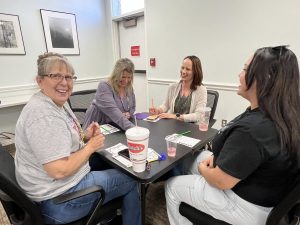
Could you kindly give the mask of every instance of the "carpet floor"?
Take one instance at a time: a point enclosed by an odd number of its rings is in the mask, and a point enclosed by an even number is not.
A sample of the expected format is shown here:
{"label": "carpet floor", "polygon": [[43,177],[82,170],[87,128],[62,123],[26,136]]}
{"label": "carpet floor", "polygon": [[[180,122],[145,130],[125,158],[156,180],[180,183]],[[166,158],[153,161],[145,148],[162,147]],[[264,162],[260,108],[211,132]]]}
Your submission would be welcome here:
{"label": "carpet floor", "polygon": [[1,203],[0,201],[0,225],[10,225],[10,223],[8,219]]}

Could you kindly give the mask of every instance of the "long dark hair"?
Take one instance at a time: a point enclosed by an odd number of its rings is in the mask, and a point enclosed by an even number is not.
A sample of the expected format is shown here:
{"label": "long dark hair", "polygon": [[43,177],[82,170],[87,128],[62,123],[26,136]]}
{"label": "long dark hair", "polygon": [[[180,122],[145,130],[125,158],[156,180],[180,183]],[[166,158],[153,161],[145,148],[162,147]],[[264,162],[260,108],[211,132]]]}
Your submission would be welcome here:
{"label": "long dark hair", "polygon": [[191,56],[187,56],[183,59],[190,59],[192,62],[193,80],[191,84],[191,90],[196,90],[198,85],[199,86],[202,85],[203,75],[201,63],[200,59],[196,56],[192,55]]}
{"label": "long dark hair", "polygon": [[299,78],[299,70],[297,58],[295,54],[285,46],[279,46],[277,47],[269,47],[261,48],[256,51],[246,74],[246,84],[248,89],[250,88],[254,81],[256,81],[256,89],[259,108],[263,110],[275,123],[280,136],[281,146],[282,149],[286,148],[290,156],[297,156],[298,149],[300,148],[300,113]]}

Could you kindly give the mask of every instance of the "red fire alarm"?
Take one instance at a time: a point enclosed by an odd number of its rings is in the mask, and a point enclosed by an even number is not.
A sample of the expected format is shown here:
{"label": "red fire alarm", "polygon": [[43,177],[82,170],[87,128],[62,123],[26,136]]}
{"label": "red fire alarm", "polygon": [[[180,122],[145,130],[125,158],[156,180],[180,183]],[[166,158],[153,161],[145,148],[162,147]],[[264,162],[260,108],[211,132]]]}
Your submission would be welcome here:
{"label": "red fire alarm", "polygon": [[150,66],[155,67],[156,65],[156,59],[154,58],[150,58]]}

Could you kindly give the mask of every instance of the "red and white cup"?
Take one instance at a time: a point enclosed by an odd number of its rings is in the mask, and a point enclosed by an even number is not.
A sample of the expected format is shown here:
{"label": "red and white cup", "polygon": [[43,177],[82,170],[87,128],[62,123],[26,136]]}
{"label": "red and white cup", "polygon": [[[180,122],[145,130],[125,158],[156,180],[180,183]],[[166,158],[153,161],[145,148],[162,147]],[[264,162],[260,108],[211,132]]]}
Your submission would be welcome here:
{"label": "red and white cup", "polygon": [[127,142],[129,151],[130,159],[132,162],[132,167],[134,172],[141,172],[145,171],[146,167],[147,154],[149,138],[150,131],[146,128],[136,126],[129,129],[125,132],[125,134],[127,138]]}

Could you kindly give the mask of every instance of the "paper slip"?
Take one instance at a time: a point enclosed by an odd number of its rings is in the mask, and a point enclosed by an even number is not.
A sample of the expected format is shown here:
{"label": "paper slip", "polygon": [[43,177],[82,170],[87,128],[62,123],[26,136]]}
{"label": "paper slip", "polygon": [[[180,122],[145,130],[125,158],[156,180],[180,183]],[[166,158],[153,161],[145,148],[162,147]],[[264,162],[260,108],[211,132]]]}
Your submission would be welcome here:
{"label": "paper slip", "polygon": [[153,120],[151,118],[151,120],[147,118],[143,119],[146,121],[151,122],[156,122],[160,120],[162,118],[157,117],[157,118]]}
{"label": "paper slip", "polygon": [[103,135],[105,135],[120,131],[119,129],[109,124],[102,124],[104,125],[100,125],[100,130]]}
{"label": "paper slip", "polygon": [[147,157],[147,161],[150,162],[156,161],[159,160],[159,156],[160,156],[156,151],[151,148],[148,148]]}
{"label": "paper slip", "polygon": [[176,134],[172,134],[172,136],[176,136],[177,140],[177,143],[180,144],[184,145],[188,147],[193,147],[199,142],[201,141],[198,139],[193,138],[178,134],[174,133]]}
{"label": "paper slip", "polygon": [[127,167],[131,167],[132,166],[132,162],[120,155],[113,155],[112,157]]}
{"label": "paper slip", "polygon": [[118,152],[128,148],[127,146],[121,143],[119,143],[115,145],[106,149],[104,149],[113,155],[118,155]]}
{"label": "paper slip", "polygon": [[[118,151],[119,152],[123,150],[128,148],[127,146],[121,143],[119,143],[109,148],[105,149],[107,151],[112,154],[112,157],[120,162],[127,167],[131,167],[132,166],[132,162],[120,155],[118,155]],[[147,157],[147,161],[150,162],[156,161],[159,160],[159,155],[156,151],[151,148],[148,148]]]}

